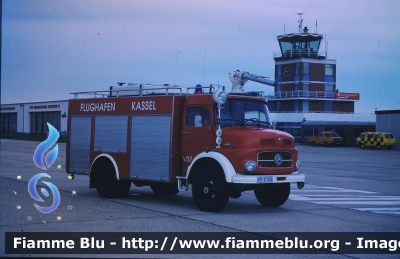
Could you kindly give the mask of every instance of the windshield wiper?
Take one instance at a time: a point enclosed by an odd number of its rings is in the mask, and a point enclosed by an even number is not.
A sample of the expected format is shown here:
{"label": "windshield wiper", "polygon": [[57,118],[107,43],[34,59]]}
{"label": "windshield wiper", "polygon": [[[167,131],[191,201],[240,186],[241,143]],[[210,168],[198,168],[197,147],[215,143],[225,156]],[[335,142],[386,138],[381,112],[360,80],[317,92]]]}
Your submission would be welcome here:
{"label": "windshield wiper", "polygon": [[221,121],[231,121],[238,122],[241,126],[245,126],[244,122],[240,120],[234,119],[221,119]]}
{"label": "windshield wiper", "polygon": [[248,121],[254,122],[256,125],[260,127],[265,125],[266,126],[270,128],[273,128],[272,124],[270,122],[266,121],[261,121],[256,118],[253,118],[249,119],[241,119],[247,122]]}

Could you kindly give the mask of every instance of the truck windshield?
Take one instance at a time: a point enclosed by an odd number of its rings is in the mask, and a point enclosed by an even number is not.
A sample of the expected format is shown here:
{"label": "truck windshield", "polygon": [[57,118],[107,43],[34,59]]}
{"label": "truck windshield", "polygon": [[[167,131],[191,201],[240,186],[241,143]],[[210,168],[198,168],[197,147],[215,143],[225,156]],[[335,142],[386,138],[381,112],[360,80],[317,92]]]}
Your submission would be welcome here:
{"label": "truck windshield", "polygon": [[339,133],[333,132],[330,133],[331,137],[341,137],[337,134]]}
{"label": "truck windshield", "polygon": [[[258,101],[253,100],[233,99],[228,99],[227,102],[221,105],[221,114],[220,123],[221,127],[225,127],[238,125],[240,126],[255,125],[261,127],[268,127],[272,128],[266,103]],[[215,107],[214,112],[216,117],[217,113],[217,109]]]}

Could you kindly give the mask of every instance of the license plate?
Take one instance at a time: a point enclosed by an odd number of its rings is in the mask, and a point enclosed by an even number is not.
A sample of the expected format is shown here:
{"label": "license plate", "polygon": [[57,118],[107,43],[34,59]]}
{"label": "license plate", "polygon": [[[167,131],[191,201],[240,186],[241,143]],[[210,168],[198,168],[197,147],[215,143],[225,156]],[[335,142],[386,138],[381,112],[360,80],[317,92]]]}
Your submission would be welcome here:
{"label": "license plate", "polygon": [[273,182],[273,177],[271,176],[266,176],[264,177],[257,177],[257,181],[258,183]]}

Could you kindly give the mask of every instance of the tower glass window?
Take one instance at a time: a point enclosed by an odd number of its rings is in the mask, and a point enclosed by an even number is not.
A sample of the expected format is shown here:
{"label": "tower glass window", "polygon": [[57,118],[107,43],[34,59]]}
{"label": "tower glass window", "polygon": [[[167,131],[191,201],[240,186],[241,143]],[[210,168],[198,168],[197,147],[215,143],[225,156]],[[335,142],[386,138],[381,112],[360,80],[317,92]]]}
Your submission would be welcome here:
{"label": "tower glass window", "polygon": [[303,100],[303,112],[309,112],[309,100]]}
{"label": "tower glass window", "polygon": [[309,64],[310,63],[307,62],[303,63],[303,73],[304,75],[308,75],[309,73]]}
{"label": "tower glass window", "polygon": [[328,75],[332,76],[333,74],[333,64],[326,64],[325,67],[325,75],[330,76]]}
{"label": "tower glass window", "polygon": [[333,112],[333,101],[324,101],[324,112]]}

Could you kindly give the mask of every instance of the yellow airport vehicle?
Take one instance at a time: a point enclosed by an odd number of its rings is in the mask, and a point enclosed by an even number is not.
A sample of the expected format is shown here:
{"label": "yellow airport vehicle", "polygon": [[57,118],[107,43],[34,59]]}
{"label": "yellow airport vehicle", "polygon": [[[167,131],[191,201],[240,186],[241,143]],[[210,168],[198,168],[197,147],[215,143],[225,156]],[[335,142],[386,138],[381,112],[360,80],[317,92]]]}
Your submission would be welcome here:
{"label": "yellow airport vehicle", "polygon": [[391,149],[391,148],[396,146],[396,140],[394,134],[387,132],[363,132],[357,139],[357,145],[362,148],[369,147],[380,149],[385,146],[387,149]]}

